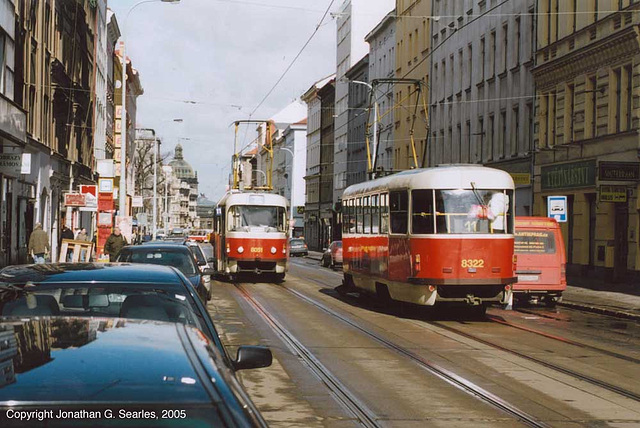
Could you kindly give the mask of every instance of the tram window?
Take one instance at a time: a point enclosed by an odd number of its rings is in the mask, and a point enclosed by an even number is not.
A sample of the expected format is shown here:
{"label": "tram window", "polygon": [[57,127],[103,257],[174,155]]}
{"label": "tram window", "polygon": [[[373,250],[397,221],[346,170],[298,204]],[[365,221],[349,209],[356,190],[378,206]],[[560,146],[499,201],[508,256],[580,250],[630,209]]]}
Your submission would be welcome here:
{"label": "tram window", "polygon": [[388,194],[380,194],[380,233],[387,234],[389,230],[388,226],[389,222],[388,201]]}
{"label": "tram window", "polygon": [[371,198],[371,213],[372,217],[371,228],[371,233],[376,234],[380,233],[379,227],[380,221],[379,196],[374,194]]}
{"label": "tram window", "polygon": [[417,234],[431,234],[435,233],[434,228],[433,203],[433,190],[414,190],[412,193],[412,233]]}
{"label": "tram window", "polygon": [[269,206],[236,205],[229,208],[228,217],[228,227],[229,231],[238,231],[243,230],[248,231],[252,227],[260,227],[268,229],[274,229],[281,232],[287,232],[287,226],[286,211],[283,207]]}
{"label": "tram window", "polygon": [[356,218],[355,205],[355,201],[353,198],[351,201],[350,199],[349,210],[350,215],[349,222],[349,233],[356,233]]}
{"label": "tram window", "polygon": [[391,233],[407,234],[408,218],[408,193],[405,191],[389,192],[390,213],[391,227]]}
{"label": "tram window", "polygon": [[364,214],[363,229],[363,233],[367,234],[371,233],[371,217],[370,196],[369,198],[368,196],[363,198],[363,208]]}
{"label": "tram window", "polygon": [[357,198],[356,201],[356,233],[363,233],[363,221],[362,198]]}
{"label": "tram window", "polygon": [[475,189],[457,189],[453,190],[435,190],[436,205],[435,209],[437,233],[468,234],[486,233],[497,234],[512,233],[513,227],[511,217],[513,210],[513,196],[512,191]]}

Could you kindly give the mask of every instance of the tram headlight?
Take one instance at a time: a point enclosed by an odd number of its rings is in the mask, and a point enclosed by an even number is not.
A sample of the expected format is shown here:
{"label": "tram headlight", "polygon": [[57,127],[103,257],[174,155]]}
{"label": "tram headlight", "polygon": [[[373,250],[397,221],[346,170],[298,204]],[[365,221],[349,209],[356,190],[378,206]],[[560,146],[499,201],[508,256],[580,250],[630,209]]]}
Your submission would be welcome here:
{"label": "tram headlight", "polygon": [[237,252],[241,254],[244,252],[244,248],[241,246],[240,246],[237,248]]}
{"label": "tram headlight", "polygon": [[277,250],[276,247],[271,247],[271,250],[270,250],[272,254],[276,254]]}

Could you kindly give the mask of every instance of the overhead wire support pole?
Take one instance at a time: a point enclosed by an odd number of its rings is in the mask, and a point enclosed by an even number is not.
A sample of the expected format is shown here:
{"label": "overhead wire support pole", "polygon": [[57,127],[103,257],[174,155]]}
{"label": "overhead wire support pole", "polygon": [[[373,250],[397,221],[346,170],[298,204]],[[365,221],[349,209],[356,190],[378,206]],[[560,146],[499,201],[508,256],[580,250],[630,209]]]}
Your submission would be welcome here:
{"label": "overhead wire support pole", "polygon": [[[273,159],[272,134],[272,127],[275,128],[275,123],[271,120],[258,120],[251,119],[247,120],[237,120],[232,123],[235,127],[234,151],[233,158],[233,175],[234,179],[233,188],[238,190],[239,186],[238,178],[239,156],[237,146],[237,140],[238,128],[240,124],[266,124],[265,135],[265,143],[262,145],[268,153],[268,169],[265,175],[266,186],[261,188],[256,187],[256,190],[266,190],[270,191],[273,190],[272,181]],[[262,143],[258,142],[259,146]]]}

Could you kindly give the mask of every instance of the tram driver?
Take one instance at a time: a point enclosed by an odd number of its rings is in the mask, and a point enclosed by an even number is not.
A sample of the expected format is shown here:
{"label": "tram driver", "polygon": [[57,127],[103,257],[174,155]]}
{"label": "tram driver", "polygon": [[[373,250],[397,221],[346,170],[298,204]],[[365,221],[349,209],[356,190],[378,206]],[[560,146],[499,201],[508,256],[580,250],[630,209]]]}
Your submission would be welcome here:
{"label": "tram driver", "polygon": [[[506,223],[505,218],[508,213],[509,207],[509,197],[503,192],[494,192],[486,194],[484,198],[485,202],[483,205],[473,205],[468,215],[469,217],[481,220],[487,220],[489,225],[489,233],[494,233],[494,231],[499,231],[504,232]],[[478,225],[479,228],[482,229],[482,225]],[[484,233],[488,232],[485,228]]]}

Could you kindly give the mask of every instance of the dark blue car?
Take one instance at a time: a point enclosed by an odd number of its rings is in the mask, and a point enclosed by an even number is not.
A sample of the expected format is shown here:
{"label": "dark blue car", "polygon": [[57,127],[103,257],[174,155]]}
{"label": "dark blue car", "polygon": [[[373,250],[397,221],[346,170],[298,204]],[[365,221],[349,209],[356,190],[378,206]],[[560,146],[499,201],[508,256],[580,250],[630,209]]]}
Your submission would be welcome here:
{"label": "dark blue car", "polygon": [[26,426],[24,421],[11,417],[21,411],[67,412],[66,418],[46,417],[29,421],[27,426],[101,426],[106,425],[133,426],[265,426],[264,422],[235,377],[235,370],[264,367],[272,363],[270,350],[260,347],[240,347],[235,361],[228,357],[205,307],[185,277],[176,268],[127,264],[42,264],[8,267],[0,271],[0,410],[3,426]]}
{"label": "dark blue car", "polygon": [[214,274],[214,272],[201,271],[198,266],[192,252],[186,246],[167,243],[151,243],[140,246],[128,246],[123,248],[118,256],[117,261],[123,262],[149,264],[171,266],[176,268],[187,277],[190,282],[204,301],[210,300],[211,296],[210,290],[205,286],[205,276]]}

